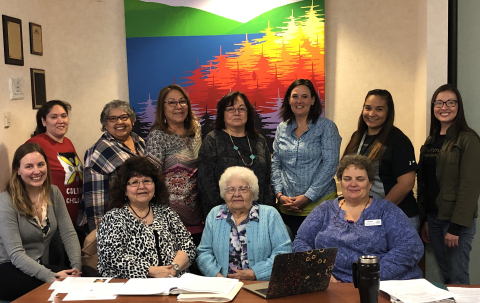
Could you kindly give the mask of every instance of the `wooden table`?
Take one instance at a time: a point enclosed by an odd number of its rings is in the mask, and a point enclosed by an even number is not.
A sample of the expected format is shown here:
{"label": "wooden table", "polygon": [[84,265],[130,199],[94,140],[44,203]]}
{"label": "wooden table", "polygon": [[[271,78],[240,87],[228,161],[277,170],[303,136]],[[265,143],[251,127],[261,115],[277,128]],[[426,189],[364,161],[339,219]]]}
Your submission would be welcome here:
{"label": "wooden table", "polygon": [[[311,303],[328,303],[332,302],[339,303],[360,303],[358,289],[354,288],[353,283],[331,283],[326,291],[316,292],[267,300],[276,303],[292,302]],[[157,302],[170,303],[177,302],[176,296],[117,296],[116,300],[107,300],[113,303],[130,303],[137,302],[142,303]],[[48,290],[50,283],[46,283],[31,292],[12,302],[19,303],[46,302],[53,291]],[[237,303],[244,303],[242,302],[254,303],[265,302],[266,300],[242,288],[232,302]],[[387,295],[381,294],[377,303],[389,303],[390,301]],[[111,282],[124,282],[128,280],[112,279]],[[74,301],[77,302],[88,302],[92,303],[99,302],[107,302],[107,301]],[[259,283],[257,282],[245,281],[245,284]],[[62,299],[67,294],[60,294]]]}

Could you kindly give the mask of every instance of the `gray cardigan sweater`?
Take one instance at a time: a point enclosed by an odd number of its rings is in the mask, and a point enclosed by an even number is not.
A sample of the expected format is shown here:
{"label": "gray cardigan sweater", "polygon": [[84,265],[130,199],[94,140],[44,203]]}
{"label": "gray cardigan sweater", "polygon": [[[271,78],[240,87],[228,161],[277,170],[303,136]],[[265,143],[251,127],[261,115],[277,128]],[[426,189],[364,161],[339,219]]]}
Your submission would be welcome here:
{"label": "gray cardigan sweater", "polygon": [[15,210],[10,196],[6,191],[0,194],[0,264],[10,262],[24,273],[46,282],[51,282],[54,278],[55,273],[37,262],[41,259],[44,264],[49,264],[49,246],[54,233],[58,229],[70,261],[71,267],[76,268],[81,270],[81,248],[75,231],[67,210],[62,194],[56,186],[52,185],[50,196],[51,205],[47,206],[47,216],[50,222],[50,231],[44,239],[41,228],[33,221],[33,218],[29,218]]}

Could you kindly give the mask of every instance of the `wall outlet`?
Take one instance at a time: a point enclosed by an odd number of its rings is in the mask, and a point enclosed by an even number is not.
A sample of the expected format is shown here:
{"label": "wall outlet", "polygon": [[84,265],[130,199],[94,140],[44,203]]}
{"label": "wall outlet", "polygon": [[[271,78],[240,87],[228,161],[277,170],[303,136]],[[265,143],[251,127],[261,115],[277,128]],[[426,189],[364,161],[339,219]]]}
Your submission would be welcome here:
{"label": "wall outlet", "polygon": [[24,99],[23,84],[23,78],[9,78],[10,98],[10,100],[19,100]]}

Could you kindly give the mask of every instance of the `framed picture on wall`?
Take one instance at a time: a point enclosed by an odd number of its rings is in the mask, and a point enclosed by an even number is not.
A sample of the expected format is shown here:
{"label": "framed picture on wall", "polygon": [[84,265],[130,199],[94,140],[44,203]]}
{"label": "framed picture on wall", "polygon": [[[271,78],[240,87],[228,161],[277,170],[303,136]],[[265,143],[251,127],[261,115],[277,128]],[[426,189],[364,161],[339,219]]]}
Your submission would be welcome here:
{"label": "framed picture on wall", "polygon": [[43,54],[42,34],[42,30],[41,25],[29,22],[30,36],[30,50],[31,54],[39,55],[42,56]]}
{"label": "framed picture on wall", "polygon": [[46,93],[45,70],[30,68],[31,79],[32,101],[32,108],[37,109],[41,108],[41,106],[47,102]]}
{"label": "framed picture on wall", "polygon": [[24,65],[23,47],[22,32],[21,20],[19,19],[4,15],[2,15],[3,34],[4,46],[4,50],[5,64],[19,65],[22,66]]}

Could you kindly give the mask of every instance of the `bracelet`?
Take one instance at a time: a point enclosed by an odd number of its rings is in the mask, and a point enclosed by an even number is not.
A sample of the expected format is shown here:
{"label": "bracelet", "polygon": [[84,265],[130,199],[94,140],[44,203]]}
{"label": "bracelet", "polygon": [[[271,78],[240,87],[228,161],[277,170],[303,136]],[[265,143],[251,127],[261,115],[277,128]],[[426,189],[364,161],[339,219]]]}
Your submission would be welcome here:
{"label": "bracelet", "polygon": [[280,202],[280,198],[285,195],[281,194],[277,199],[278,202]]}

